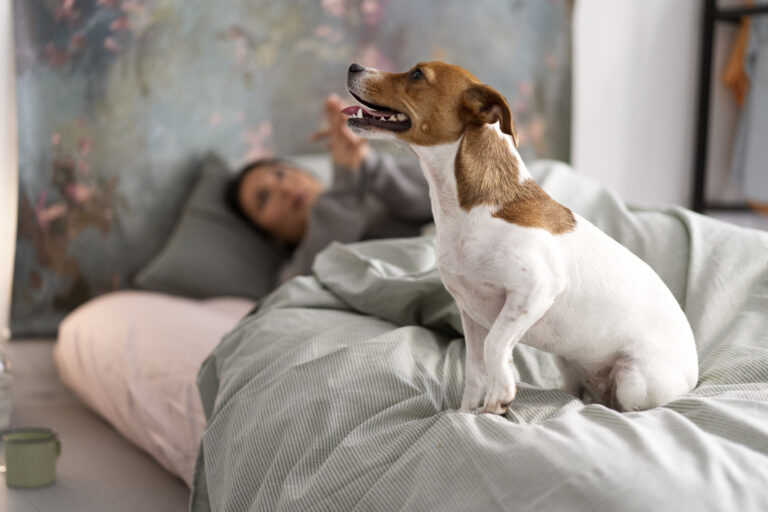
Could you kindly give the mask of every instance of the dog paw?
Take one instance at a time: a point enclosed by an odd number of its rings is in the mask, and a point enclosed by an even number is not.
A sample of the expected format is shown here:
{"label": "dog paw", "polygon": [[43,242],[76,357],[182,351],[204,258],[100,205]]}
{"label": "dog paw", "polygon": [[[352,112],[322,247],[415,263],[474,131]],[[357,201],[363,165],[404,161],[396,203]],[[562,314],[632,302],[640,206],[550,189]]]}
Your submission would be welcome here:
{"label": "dog paw", "polygon": [[466,385],[463,396],[461,406],[459,410],[461,412],[469,412],[479,407],[483,404],[483,399],[485,392],[483,388],[479,386]]}
{"label": "dog paw", "polygon": [[485,396],[483,408],[483,413],[488,413],[502,415],[506,413],[507,407],[514,399],[516,394],[516,386],[513,380],[499,379],[490,379],[487,392]]}

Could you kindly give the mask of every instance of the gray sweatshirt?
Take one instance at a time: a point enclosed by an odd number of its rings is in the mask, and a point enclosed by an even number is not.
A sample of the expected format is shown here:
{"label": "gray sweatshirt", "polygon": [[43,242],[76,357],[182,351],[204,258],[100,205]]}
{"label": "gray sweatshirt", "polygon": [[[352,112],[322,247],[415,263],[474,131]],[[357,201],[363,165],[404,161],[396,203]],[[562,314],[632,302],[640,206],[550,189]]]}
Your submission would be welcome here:
{"label": "gray sweatshirt", "polygon": [[391,156],[371,152],[357,171],[334,164],[332,182],[329,188],[318,196],[309,214],[306,234],[294,251],[290,261],[282,267],[279,278],[281,283],[297,275],[310,274],[315,256],[334,240],[347,243],[369,239],[417,236],[424,224],[432,221],[428,187],[417,162],[396,162]]}

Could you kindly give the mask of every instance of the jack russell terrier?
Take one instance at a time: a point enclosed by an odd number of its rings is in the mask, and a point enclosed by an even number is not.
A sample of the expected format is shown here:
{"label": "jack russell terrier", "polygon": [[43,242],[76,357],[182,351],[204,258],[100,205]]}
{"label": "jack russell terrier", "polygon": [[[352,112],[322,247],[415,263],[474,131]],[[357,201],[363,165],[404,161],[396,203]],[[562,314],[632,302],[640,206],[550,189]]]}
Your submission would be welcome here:
{"label": "jack russell terrier", "polygon": [[580,398],[585,389],[596,399],[619,411],[644,410],[658,406],[694,389],[698,376],[697,354],[692,329],[675,298],[656,273],[640,259],[576,213],[556,202],[533,180],[519,154],[510,109],[504,97],[462,68],[439,62],[420,63],[405,73],[390,73],[353,64],[348,70],[347,89],[363,105],[344,108],[349,128],[363,138],[404,140],[416,153],[429,186],[431,206],[436,227],[437,269],[446,288],[458,303],[466,341],[465,387],[460,410],[468,411],[482,405],[485,413],[504,414],[517,391],[510,363],[515,344],[519,341],[553,354],[564,379],[562,389]]}

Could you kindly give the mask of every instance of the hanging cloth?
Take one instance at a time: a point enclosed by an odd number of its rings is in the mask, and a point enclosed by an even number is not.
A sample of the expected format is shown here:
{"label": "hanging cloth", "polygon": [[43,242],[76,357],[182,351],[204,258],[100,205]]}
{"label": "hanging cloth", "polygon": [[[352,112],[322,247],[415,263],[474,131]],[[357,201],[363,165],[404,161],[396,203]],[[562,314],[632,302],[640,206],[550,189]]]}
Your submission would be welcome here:
{"label": "hanging cloth", "polygon": [[[747,48],[749,40],[750,25],[751,17],[743,17],[741,23],[739,31],[732,46],[728,62],[722,76],[722,79],[725,85],[732,90],[737,104],[740,108],[744,106],[744,102],[749,85],[749,79],[744,67]],[[753,1],[751,0],[746,3],[747,7],[753,5]]]}
{"label": "hanging cloth", "polygon": [[[749,84],[746,99],[738,127],[731,157],[732,176],[739,182],[750,203],[754,203],[758,210],[768,209],[768,141],[768,68],[768,16],[756,16],[751,19],[748,38],[743,61],[743,68]],[[768,1],[764,0],[756,3],[765,5]]]}

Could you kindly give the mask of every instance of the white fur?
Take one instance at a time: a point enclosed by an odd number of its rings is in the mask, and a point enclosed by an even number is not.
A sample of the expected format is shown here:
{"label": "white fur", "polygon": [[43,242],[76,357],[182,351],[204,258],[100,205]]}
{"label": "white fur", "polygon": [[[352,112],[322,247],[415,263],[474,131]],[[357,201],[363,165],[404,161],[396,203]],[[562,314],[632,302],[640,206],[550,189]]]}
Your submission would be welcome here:
{"label": "white fur", "polygon": [[[517,391],[509,363],[514,345],[520,341],[558,356],[557,362],[564,376],[563,389],[575,394],[582,385],[599,396],[610,386],[615,386],[615,396],[623,410],[640,410],[655,407],[691,390],[697,382],[698,366],[693,334],[685,316],[669,289],[648,265],[576,213],[577,226],[573,231],[555,235],[543,229],[520,226],[492,216],[496,208],[484,206],[465,211],[458,206],[454,164],[459,142],[433,146],[411,146],[418,156],[428,184],[436,229],[437,265],[443,282],[459,305],[467,343],[466,382],[461,408],[466,411],[484,403],[484,412],[503,413]],[[532,179],[508,135],[503,134],[497,125],[487,127],[505,139],[519,166],[523,180]]]}

